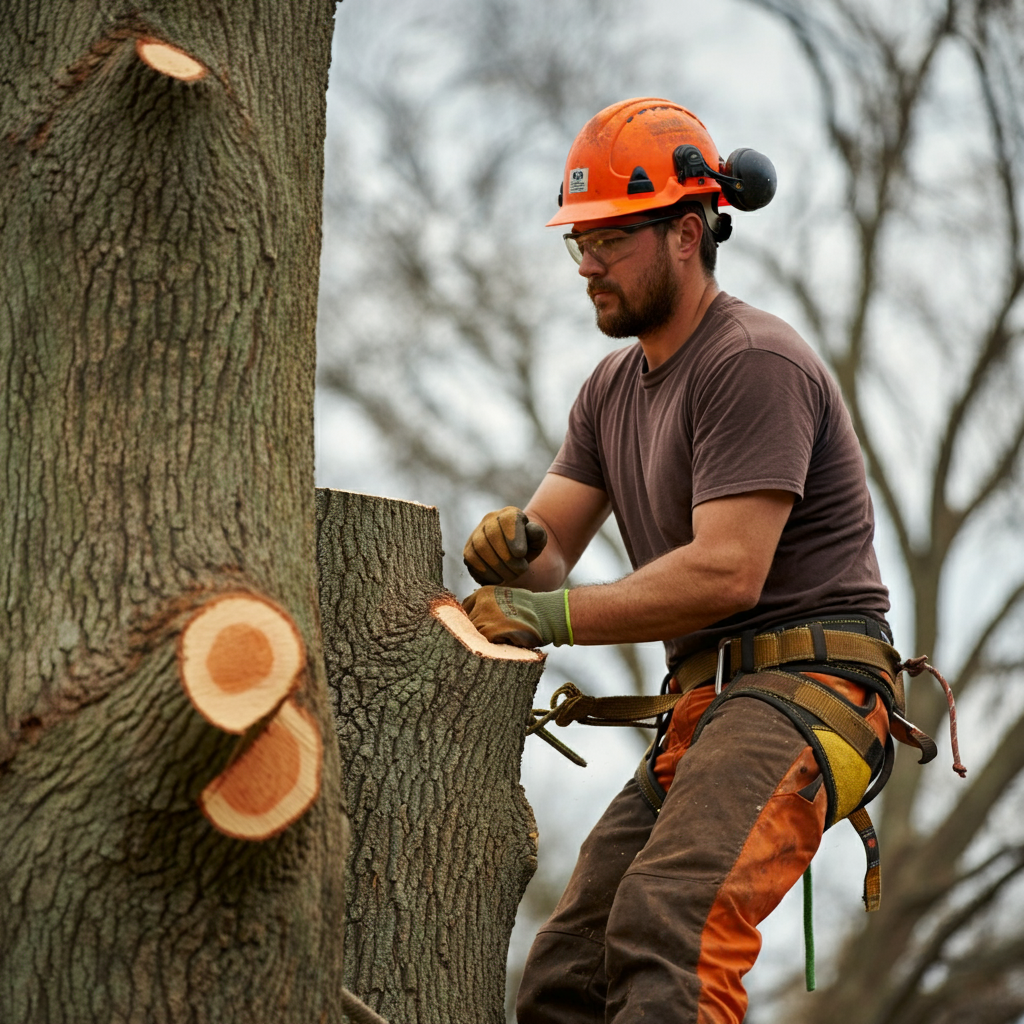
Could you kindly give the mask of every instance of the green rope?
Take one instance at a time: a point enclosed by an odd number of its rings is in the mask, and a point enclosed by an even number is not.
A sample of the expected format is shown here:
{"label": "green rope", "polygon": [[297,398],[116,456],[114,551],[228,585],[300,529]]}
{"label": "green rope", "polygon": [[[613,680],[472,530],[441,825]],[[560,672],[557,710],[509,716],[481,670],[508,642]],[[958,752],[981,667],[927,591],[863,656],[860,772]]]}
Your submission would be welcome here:
{"label": "green rope", "polygon": [[805,974],[806,988],[808,992],[812,992],[816,989],[815,968],[815,954],[813,924],[813,901],[811,868],[810,863],[803,875],[803,914],[805,957]]}

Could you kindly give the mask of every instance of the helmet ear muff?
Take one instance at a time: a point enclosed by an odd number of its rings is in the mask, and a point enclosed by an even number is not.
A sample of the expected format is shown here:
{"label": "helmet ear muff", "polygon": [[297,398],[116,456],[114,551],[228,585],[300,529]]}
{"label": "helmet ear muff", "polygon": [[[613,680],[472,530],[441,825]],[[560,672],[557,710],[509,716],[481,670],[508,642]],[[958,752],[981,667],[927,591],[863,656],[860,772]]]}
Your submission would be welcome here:
{"label": "helmet ear muff", "polygon": [[759,209],[767,205],[775,194],[777,183],[777,174],[769,158],[750,148],[741,148],[733,151],[720,171],[711,170],[699,149],[693,145],[680,145],[672,155],[678,180],[682,183],[689,177],[710,177],[721,185],[723,195],[732,207],[747,212]]}
{"label": "helmet ear muff", "polygon": [[728,158],[723,169],[724,175],[718,177],[725,197],[731,205],[742,211],[751,211],[763,208],[770,202],[776,192],[777,176],[774,166],[768,157],[750,148],[740,148],[733,151]]}

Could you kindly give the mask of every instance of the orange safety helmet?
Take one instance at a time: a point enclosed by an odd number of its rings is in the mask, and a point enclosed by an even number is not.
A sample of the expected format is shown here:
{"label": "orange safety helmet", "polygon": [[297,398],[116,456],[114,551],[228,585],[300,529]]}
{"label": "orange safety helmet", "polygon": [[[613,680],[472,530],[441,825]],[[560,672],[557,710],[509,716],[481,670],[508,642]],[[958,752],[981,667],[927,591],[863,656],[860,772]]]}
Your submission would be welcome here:
{"label": "orange safety helmet", "polygon": [[552,226],[600,220],[668,207],[688,197],[703,202],[711,229],[721,241],[729,235],[729,217],[716,215],[719,204],[729,204],[741,209],[757,209],[769,202],[775,190],[775,172],[770,160],[750,149],[736,150],[724,165],[706,127],[691,111],[668,100],[648,97],[626,100],[603,109],[585,125],[570,148],[559,196],[559,210],[547,225]]}

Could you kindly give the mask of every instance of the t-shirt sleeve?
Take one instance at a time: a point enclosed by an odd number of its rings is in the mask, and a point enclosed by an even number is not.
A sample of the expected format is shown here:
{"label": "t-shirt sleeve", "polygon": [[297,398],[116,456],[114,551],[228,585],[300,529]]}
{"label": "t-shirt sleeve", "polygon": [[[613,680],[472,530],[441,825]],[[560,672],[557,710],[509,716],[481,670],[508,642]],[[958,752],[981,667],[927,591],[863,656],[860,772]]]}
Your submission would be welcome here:
{"label": "t-shirt sleeve", "polygon": [[594,391],[593,376],[585,382],[570,411],[567,432],[561,447],[548,471],[606,491],[607,487],[602,471],[596,434],[593,403]]}
{"label": "t-shirt sleeve", "polygon": [[694,410],[692,506],[717,498],[760,490],[786,490],[802,499],[810,460],[826,407],[819,385],[787,357],[767,350],[745,349],[720,365],[694,396]]}

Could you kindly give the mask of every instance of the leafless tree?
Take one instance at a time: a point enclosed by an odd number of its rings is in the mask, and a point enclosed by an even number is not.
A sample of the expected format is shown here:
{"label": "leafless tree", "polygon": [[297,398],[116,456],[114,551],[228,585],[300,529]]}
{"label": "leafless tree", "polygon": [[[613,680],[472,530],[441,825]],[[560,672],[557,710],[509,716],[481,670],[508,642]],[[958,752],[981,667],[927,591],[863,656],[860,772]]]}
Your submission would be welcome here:
{"label": "leafless tree", "polygon": [[[1024,260],[1020,198],[1024,163],[1024,6],[1020,2],[925,2],[899,12],[864,3],[751,0],[787,24],[817,86],[822,143],[792,217],[791,246],[757,248],[753,253],[774,284],[800,307],[805,330],[837,376],[856,424],[881,514],[895,539],[913,608],[912,653],[925,652],[950,658],[955,692],[974,726],[969,781],[935,814],[934,774],[902,756],[884,795],[880,825],[885,881],[883,907],[850,937],[831,971],[832,981],[815,999],[791,1003],[785,1019],[851,1024],[916,1024],[927,1021],[1015,1021],[1024,1011],[1021,971],[1024,932],[999,914],[1024,865],[1019,828],[1001,829],[996,824],[1024,768],[1024,720],[1019,713],[1022,658],[1019,642],[1024,596],[1019,554],[1024,499],[1021,476],[1024,411],[1021,390]],[[917,683],[912,689],[911,712],[923,727],[938,735],[946,712],[942,692]],[[816,175],[841,183],[837,191],[817,186]]]}

